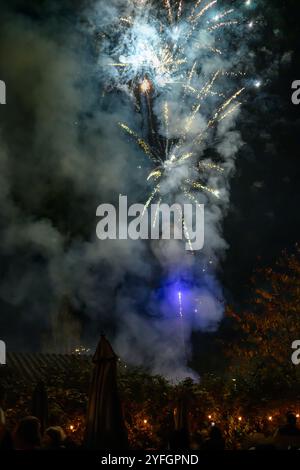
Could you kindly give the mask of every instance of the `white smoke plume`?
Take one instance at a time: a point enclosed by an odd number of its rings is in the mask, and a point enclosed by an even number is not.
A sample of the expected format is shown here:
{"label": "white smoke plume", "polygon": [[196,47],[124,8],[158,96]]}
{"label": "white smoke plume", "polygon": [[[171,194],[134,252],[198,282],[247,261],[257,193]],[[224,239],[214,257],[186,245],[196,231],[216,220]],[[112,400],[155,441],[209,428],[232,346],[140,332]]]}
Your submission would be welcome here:
{"label": "white smoke plume", "polygon": [[[106,331],[122,359],[131,363],[140,364],[174,379],[195,375],[186,364],[191,350],[190,337],[192,330],[211,331],[217,327],[223,315],[222,289],[217,279],[218,264],[228,246],[222,235],[222,223],[230,202],[230,177],[234,172],[236,156],[243,142],[236,128],[239,110],[217,123],[202,142],[192,149],[195,154],[194,164],[219,162],[223,169],[222,173],[207,172],[205,185],[218,189],[221,198],[215,198],[205,191],[198,191],[197,200],[205,205],[205,246],[200,254],[187,254],[181,242],[113,240],[100,242],[96,237],[96,207],[103,202],[117,203],[119,194],[126,194],[131,202],[143,202],[153,188],[146,178],[152,167],[147,158],[121,130],[117,122],[124,122],[145,137],[145,121],[142,108],[138,112],[132,81],[141,79],[140,64],[122,70],[110,64],[116,60],[126,61],[133,46],[135,57],[140,57],[144,41],[154,50],[161,48],[160,22],[150,19],[163,9],[154,1],[148,9],[148,2],[100,1],[83,2],[75,12],[58,20],[59,3],[38,22],[33,15],[20,12],[9,6],[4,10],[0,36],[0,57],[5,58],[2,78],[6,81],[8,95],[5,115],[1,107],[1,143],[0,148],[1,272],[0,297],[3,314],[1,321],[4,328],[11,311],[16,315],[18,327],[30,341],[12,331],[8,332],[16,348],[40,349],[42,339],[51,331],[53,319],[66,296],[74,313],[74,324],[82,323],[82,341],[93,348],[101,331]],[[191,93],[183,93],[182,84],[174,84],[179,74],[184,81],[196,59],[200,64],[190,84],[202,88],[210,76],[220,69],[224,73],[215,92],[230,98],[238,83],[247,86],[248,77],[226,75],[241,68],[243,74],[252,69],[252,62],[247,55],[247,43],[240,41],[247,11],[235,11],[233,32],[220,28],[218,41],[224,50],[223,54],[208,52],[217,46],[209,32],[198,30],[196,39],[202,47],[186,49],[186,62],[170,71],[147,69],[153,88],[153,112],[156,117],[158,134],[167,137],[161,111],[167,99],[169,106],[168,136],[175,139],[194,102]],[[204,128],[216,106],[226,99],[212,94],[191,125],[184,151],[189,151],[194,137]],[[177,201],[184,199],[172,172],[164,181],[165,192],[171,191]],[[118,29],[119,18],[136,14],[137,2],[141,5],[141,16],[131,25]],[[166,26],[164,34],[186,36],[189,27],[183,10],[183,19],[178,31]],[[183,322],[179,316],[178,290],[183,296]],[[215,4],[206,18],[211,22],[219,10]],[[179,179],[186,177],[187,166],[183,165],[176,174]],[[191,9],[190,1],[183,8]]]}

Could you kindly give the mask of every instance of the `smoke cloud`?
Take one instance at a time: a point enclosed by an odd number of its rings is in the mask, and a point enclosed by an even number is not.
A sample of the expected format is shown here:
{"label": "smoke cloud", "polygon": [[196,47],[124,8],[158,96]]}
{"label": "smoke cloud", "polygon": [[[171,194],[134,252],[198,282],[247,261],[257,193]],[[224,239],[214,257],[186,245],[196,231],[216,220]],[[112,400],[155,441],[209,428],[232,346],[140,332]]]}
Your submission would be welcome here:
{"label": "smoke cloud", "polygon": [[[149,24],[151,14],[145,7],[142,24],[137,21],[125,38],[110,34],[122,16],[133,13],[125,1],[99,2],[78,2],[72,12],[69,3],[53,2],[53,7],[24,10],[16,1],[4,9],[0,32],[1,77],[7,84],[7,105],[1,107],[0,184],[1,237],[0,242],[1,270],[0,294],[1,312],[0,329],[6,332],[8,348],[64,350],[57,340],[60,316],[67,307],[69,329],[65,328],[68,350],[80,340],[93,348],[102,330],[106,331],[119,355],[130,363],[147,365],[152,371],[177,379],[195,375],[187,366],[190,349],[190,335],[193,330],[211,331],[217,328],[223,313],[223,295],[217,276],[220,261],[226,252],[227,244],[222,235],[222,225],[230,200],[230,178],[234,172],[236,155],[242,146],[242,139],[236,128],[239,109],[217,124],[216,130],[197,146],[197,158],[206,163],[220,161],[223,173],[207,173],[206,185],[219,190],[220,200],[202,192],[197,195],[199,202],[205,204],[205,246],[200,254],[187,254],[183,243],[176,241],[148,241],[113,240],[99,241],[96,237],[96,207],[102,203],[117,203],[119,194],[127,195],[130,202],[144,202],[153,187],[145,181],[151,164],[146,157],[118,127],[118,121],[127,122],[136,132],[143,133],[143,112],[136,112],[136,99],[129,84],[137,70],[131,68],[125,73],[109,65],[118,56],[120,61],[125,61],[134,40],[137,57],[142,53],[138,49],[145,38],[156,48],[161,40],[156,24]],[[203,64],[194,76],[201,89],[206,77],[221,69],[225,72],[238,69],[249,45],[233,43],[227,30],[220,34],[224,55],[207,54],[207,47],[215,47],[209,34],[200,30],[198,40],[204,49],[188,50],[186,70],[197,59]],[[190,95],[183,102],[181,85],[162,92],[164,83],[160,82],[153,108],[155,115],[160,116],[166,97],[169,102],[169,137],[176,137],[192,104]],[[217,97],[212,96],[207,106],[198,114],[189,130],[185,151],[189,151],[192,139],[204,128],[217,102]],[[240,79],[224,75],[218,88],[225,97],[230,96]],[[164,182],[166,193],[179,185],[171,175]],[[235,42],[242,36],[242,25],[234,28]],[[178,291],[182,293],[183,320],[179,314]],[[242,72],[251,71],[252,62],[248,56]],[[184,165],[175,178],[184,178],[187,170]],[[174,201],[183,201],[183,194],[177,190]],[[178,34],[186,34],[187,26],[184,22]],[[159,132],[164,135],[163,121],[158,121]],[[9,321],[12,314],[18,332]],[[243,12],[237,11],[236,17],[239,21]]]}

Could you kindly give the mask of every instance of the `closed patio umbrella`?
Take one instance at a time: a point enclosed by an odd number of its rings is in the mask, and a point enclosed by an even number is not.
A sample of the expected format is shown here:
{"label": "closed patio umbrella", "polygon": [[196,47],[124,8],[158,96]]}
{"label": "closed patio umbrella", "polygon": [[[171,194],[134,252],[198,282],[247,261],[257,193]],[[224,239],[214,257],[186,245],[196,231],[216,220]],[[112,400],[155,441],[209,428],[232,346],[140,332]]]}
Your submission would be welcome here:
{"label": "closed patio umbrella", "polygon": [[37,383],[37,384],[33,392],[32,401],[32,415],[39,419],[41,426],[41,433],[43,434],[47,426],[48,420],[48,396],[46,388],[44,383],[41,381]]}
{"label": "closed patio umbrella", "polygon": [[87,448],[94,449],[124,449],[128,447],[127,433],[123,418],[117,384],[117,357],[107,339],[102,335],[93,359],[94,366],[90,388],[87,413],[86,425],[85,444]]}
{"label": "closed patio umbrella", "polygon": [[189,449],[189,406],[187,394],[182,393],[177,402],[176,406],[174,410],[174,431],[171,437],[170,442],[170,446],[171,450],[185,450]]}
{"label": "closed patio umbrella", "polygon": [[183,396],[180,397],[174,410],[174,417],[175,431],[179,431],[183,429],[189,430],[189,412],[188,401],[187,397],[183,395]]}

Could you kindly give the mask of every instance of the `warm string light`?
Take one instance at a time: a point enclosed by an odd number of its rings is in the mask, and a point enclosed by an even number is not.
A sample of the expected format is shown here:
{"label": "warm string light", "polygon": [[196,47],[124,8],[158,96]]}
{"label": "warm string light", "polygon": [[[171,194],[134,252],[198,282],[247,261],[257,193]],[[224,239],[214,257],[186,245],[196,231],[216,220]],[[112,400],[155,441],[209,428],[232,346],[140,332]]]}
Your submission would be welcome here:
{"label": "warm string light", "polygon": [[[271,422],[272,420],[273,422],[273,417],[272,415],[268,415],[267,418],[267,420]],[[237,418],[239,422],[243,421],[243,417],[240,415],[241,416],[237,416],[239,417]],[[214,417],[210,414],[206,417],[210,420],[214,419],[212,418]],[[297,419],[300,418],[300,414],[298,413],[295,414],[295,415]],[[231,379],[235,381],[237,379]]]}
{"label": "warm string light", "polygon": [[79,427],[79,423],[75,425],[73,424],[69,425],[69,427],[68,428],[71,433],[73,433],[77,432],[77,431]]}
{"label": "warm string light", "polygon": [[72,422],[67,426],[67,430],[71,433],[75,433],[79,430],[80,426],[80,421],[78,420],[79,421]]}
{"label": "warm string light", "polygon": [[72,351],[71,354],[82,355],[88,355],[90,352],[91,351],[90,348],[87,348],[83,346],[77,346],[79,347],[75,347]]}

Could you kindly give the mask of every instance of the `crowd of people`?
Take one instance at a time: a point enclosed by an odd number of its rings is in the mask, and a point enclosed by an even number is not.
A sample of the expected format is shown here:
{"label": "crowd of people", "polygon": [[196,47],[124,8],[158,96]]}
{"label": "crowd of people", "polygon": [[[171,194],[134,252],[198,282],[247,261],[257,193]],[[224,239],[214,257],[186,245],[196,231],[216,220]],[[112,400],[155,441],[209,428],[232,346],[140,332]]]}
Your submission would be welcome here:
{"label": "crowd of people", "polygon": [[40,420],[33,416],[28,416],[20,420],[13,431],[11,433],[6,427],[2,417],[2,421],[0,424],[0,450],[36,450],[40,449],[51,450],[76,449],[76,445],[67,437],[63,429],[59,426],[53,426],[49,427],[42,433]]}
{"label": "crowd of people", "polygon": [[[0,450],[74,450],[79,448],[67,437],[61,426],[53,426],[49,427],[42,432],[40,420],[33,416],[28,416],[20,420],[12,432],[7,429],[5,422],[5,414],[0,407]],[[286,424],[278,428],[274,434],[270,436],[265,436],[262,430],[258,427],[244,439],[244,441],[237,448],[244,450],[300,450],[300,429],[297,425],[297,420],[296,415],[292,412],[288,412],[286,416]],[[170,437],[168,444],[169,451],[192,451],[196,450],[209,451],[222,451],[228,449],[227,444],[220,427],[213,422],[208,431],[204,434],[199,433],[198,438],[191,438],[186,428],[174,431]]]}
{"label": "crowd of people", "polygon": [[172,450],[181,449],[185,449],[209,451],[222,451],[227,449],[232,450],[300,450],[300,429],[297,425],[297,416],[290,410],[286,415],[286,424],[277,428],[275,432],[266,434],[260,424],[255,425],[252,431],[245,435],[241,439],[237,439],[233,446],[227,443],[221,428],[213,422],[208,430],[207,428],[195,434],[191,437],[188,432],[184,429],[174,432],[173,437],[170,442]]}

